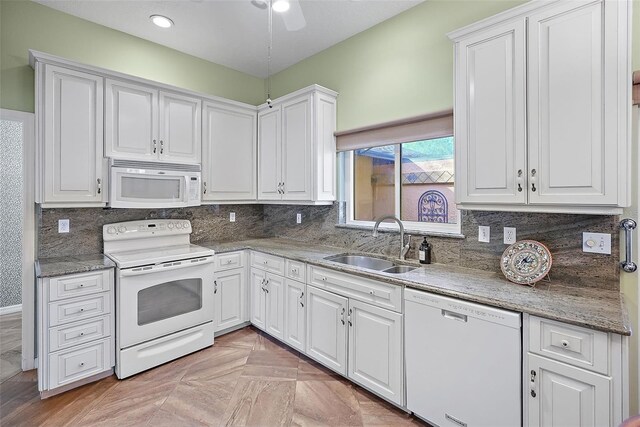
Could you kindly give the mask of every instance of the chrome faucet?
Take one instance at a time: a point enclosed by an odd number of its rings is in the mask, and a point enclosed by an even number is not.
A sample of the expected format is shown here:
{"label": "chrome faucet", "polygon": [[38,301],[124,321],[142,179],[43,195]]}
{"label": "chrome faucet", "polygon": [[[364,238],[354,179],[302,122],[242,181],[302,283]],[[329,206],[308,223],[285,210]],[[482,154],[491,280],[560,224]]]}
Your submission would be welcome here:
{"label": "chrome faucet", "polygon": [[404,238],[405,232],[404,227],[402,223],[398,218],[393,215],[387,215],[378,218],[373,228],[373,234],[372,232],[373,237],[377,237],[378,233],[378,229],[381,222],[386,219],[392,219],[396,221],[399,225],[401,246],[399,259],[405,260],[405,256],[408,251],[410,247],[411,235],[408,235],[408,240],[406,246],[404,243]]}

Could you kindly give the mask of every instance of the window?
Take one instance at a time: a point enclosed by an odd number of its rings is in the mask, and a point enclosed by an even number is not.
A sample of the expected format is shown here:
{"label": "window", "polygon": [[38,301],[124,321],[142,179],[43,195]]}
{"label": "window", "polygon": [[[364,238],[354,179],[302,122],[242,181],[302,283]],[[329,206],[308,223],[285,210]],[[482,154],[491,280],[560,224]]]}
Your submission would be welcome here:
{"label": "window", "polygon": [[[347,205],[347,224],[371,226],[376,219],[384,215],[394,215],[402,220],[407,229],[429,232],[453,234],[460,234],[460,214],[455,205],[454,188],[455,175],[454,166],[454,137],[449,136],[402,143],[363,148],[346,151],[344,180]],[[395,222],[382,225],[386,228],[396,228]]]}

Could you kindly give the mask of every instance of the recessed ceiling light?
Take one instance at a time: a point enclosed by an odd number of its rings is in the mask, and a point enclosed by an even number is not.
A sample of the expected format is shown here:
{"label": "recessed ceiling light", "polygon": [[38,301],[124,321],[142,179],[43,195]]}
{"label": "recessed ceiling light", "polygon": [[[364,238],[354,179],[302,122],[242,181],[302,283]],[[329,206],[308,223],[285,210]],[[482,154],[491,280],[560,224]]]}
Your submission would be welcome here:
{"label": "recessed ceiling light", "polygon": [[149,18],[154,24],[162,28],[169,28],[174,25],[173,21],[167,17],[160,15],[151,15]]}
{"label": "recessed ceiling light", "polygon": [[287,0],[276,0],[272,5],[273,10],[276,12],[282,13],[288,11],[290,7],[289,1]]}

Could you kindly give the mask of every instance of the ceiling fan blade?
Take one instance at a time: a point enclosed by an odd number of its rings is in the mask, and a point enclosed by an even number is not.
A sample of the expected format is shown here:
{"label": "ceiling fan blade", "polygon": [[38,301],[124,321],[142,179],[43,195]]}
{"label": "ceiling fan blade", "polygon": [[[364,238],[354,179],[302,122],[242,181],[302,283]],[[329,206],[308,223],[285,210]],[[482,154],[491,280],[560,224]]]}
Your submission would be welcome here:
{"label": "ceiling fan blade", "polygon": [[298,31],[306,26],[306,21],[300,5],[299,0],[289,0],[290,5],[290,9],[286,12],[282,14],[282,16],[285,26],[288,31]]}

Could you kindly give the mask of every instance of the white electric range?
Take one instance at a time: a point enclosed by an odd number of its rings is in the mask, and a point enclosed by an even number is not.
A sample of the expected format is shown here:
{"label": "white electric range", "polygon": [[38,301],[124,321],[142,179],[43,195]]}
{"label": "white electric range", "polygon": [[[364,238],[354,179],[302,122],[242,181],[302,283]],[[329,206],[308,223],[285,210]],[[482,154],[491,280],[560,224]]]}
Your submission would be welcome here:
{"label": "white electric range", "polygon": [[214,250],[190,244],[191,223],[187,220],[145,220],[103,225],[104,253],[116,263],[116,375],[122,379],[211,345],[214,340],[213,321],[214,267]]}

